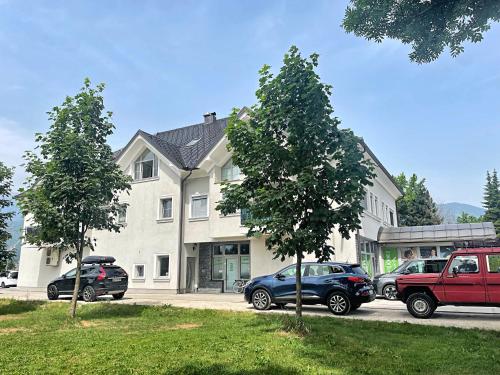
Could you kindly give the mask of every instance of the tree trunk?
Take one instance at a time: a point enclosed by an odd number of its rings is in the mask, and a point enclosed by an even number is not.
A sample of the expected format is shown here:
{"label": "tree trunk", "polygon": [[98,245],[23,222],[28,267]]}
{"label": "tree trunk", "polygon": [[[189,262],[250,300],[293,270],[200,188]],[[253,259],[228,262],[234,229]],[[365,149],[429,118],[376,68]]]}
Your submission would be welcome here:
{"label": "tree trunk", "polygon": [[75,318],[76,314],[76,310],[78,295],[79,293],[80,283],[81,265],[83,249],[83,244],[81,244],[79,248],[76,252],[76,257],[77,263],[75,279],[75,285],[72,297],[70,310],[70,314],[71,318]]}
{"label": "tree trunk", "polygon": [[298,251],[297,252],[296,273],[296,319],[301,319],[302,317],[302,286],[301,273],[302,255],[302,251],[300,250]]}

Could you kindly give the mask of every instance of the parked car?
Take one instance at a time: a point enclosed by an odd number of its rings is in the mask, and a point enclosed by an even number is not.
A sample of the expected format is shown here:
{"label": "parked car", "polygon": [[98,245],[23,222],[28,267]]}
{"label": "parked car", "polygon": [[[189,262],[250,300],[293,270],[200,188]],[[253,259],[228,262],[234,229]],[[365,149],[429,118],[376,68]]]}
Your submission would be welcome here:
{"label": "parked car", "polygon": [[396,286],[395,281],[398,276],[417,273],[440,273],[449,259],[443,258],[441,259],[418,259],[406,261],[391,272],[383,274],[376,275],[373,280],[373,283],[376,294],[384,296],[387,300],[397,300],[396,294]]}
{"label": "parked car", "polygon": [[[116,259],[112,257],[90,256],[82,260],[82,266],[79,293],[79,297],[82,297],[84,301],[89,302],[95,301],[97,297],[102,295],[111,294],[114,299],[122,299],[128,287],[128,274],[120,267],[113,264]],[[75,286],[76,272],[76,267],[49,283],[47,287],[47,295],[49,300],[55,300],[62,295],[72,295]]]}
{"label": "parked car", "polygon": [[[344,315],[359,308],[361,304],[370,302],[375,299],[375,293],[369,276],[358,264],[338,263],[327,262],[323,263],[317,263],[307,262],[302,265],[302,300],[304,305],[321,304],[327,305],[331,312],[336,315]],[[273,302],[281,308],[288,303],[295,303],[296,295],[296,265],[291,265],[273,274],[254,278],[248,282],[244,289],[245,300],[250,303],[258,310],[268,310]]]}
{"label": "parked car", "polygon": [[1,288],[12,287],[17,287],[18,271],[10,270],[12,271],[6,271],[0,272],[0,286]]}
{"label": "parked car", "polygon": [[407,305],[408,310],[415,318],[430,318],[438,306],[449,305],[458,305],[495,306],[500,308],[500,248],[476,248],[457,250],[451,256],[442,272],[438,274],[416,274],[400,276],[396,280],[398,298]]}

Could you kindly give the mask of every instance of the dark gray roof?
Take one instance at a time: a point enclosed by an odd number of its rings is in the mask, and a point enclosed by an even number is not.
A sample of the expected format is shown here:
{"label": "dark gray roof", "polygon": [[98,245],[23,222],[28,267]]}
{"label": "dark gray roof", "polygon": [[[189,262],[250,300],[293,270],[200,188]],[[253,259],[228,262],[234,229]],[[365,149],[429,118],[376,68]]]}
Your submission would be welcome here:
{"label": "dark gray roof", "polygon": [[195,169],[198,165],[223,137],[225,129],[227,125],[227,118],[222,118],[209,123],[202,123],[152,134],[139,130],[131,140],[127,146],[117,152],[116,158],[118,158],[122,153],[133,141],[136,137],[141,136],[145,139],[175,165],[179,168],[187,170]]}
{"label": "dark gray roof", "polygon": [[384,227],[379,230],[378,239],[378,243],[405,243],[428,242],[446,242],[496,239],[496,233],[493,223],[489,222],[482,223],[462,224],[453,224],[403,227]]}

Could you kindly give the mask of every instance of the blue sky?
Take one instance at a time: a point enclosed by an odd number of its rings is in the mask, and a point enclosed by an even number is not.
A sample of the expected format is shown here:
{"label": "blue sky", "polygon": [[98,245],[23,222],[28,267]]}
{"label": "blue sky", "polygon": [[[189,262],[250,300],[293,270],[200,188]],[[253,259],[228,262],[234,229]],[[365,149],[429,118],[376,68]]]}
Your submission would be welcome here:
{"label": "blue sky", "polygon": [[[216,111],[219,117],[226,116],[232,108],[254,104],[259,68],[266,63],[278,70],[284,54],[293,43],[306,55],[316,51],[320,56],[319,72],[323,81],[333,85],[332,103],[343,126],[352,128],[358,136],[362,136],[391,173],[415,173],[426,178],[431,192],[438,203],[456,201],[480,205],[486,170],[500,167],[500,25],[494,25],[481,44],[466,46],[465,53],[455,59],[445,54],[436,62],[425,65],[412,64],[408,58],[409,47],[391,40],[378,44],[345,33],[340,26],[347,1],[71,1],[26,1],[0,0],[0,160],[12,165],[20,165],[23,151],[33,147],[34,132],[46,131],[49,125],[46,112],[63,101],[65,96],[75,94],[86,77],[106,83],[105,102],[108,109],[113,111],[116,131],[109,141],[114,148],[122,147],[138,129],[154,132],[200,122],[205,111]],[[20,166],[16,174],[16,185],[24,178]]]}

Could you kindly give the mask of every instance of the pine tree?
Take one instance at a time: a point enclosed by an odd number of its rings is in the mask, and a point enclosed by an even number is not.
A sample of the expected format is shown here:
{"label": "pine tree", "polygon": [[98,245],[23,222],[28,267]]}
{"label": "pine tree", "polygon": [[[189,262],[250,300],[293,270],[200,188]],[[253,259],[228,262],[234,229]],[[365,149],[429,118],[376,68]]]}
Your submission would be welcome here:
{"label": "pine tree", "polygon": [[484,194],[484,198],[483,205],[486,211],[484,215],[484,221],[491,222],[494,224],[497,235],[500,239],[500,184],[498,178],[497,171],[494,169],[491,175],[487,170],[486,182]]}

